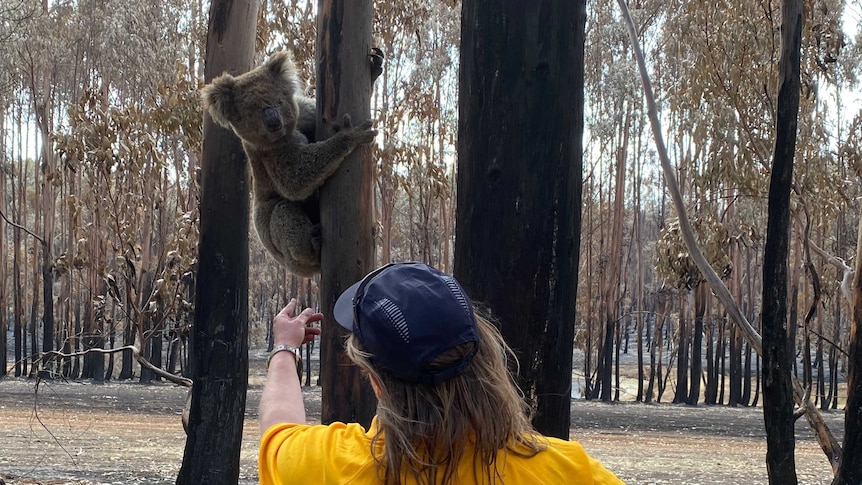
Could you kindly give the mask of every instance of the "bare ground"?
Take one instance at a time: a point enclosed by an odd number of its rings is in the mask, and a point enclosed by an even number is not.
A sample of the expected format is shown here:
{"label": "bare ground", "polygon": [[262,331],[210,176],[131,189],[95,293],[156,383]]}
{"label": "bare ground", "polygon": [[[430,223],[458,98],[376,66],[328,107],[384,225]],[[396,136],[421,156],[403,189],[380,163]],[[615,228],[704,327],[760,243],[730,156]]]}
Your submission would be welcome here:
{"label": "bare ground", "polygon": [[[134,484],[173,484],[181,464],[185,438],[180,419],[187,389],[167,384],[143,385],[131,382],[96,384],[88,382],[41,382],[36,393],[35,381],[4,377],[0,384],[0,483],[53,485]],[[573,403],[571,436],[628,484],[767,484],[762,409],[628,403],[604,404],[579,400]],[[257,409],[262,383],[262,362],[253,359],[249,390],[241,462],[241,484],[257,484],[256,461],[258,428]],[[831,469],[803,419],[797,423],[796,463],[800,484],[830,484]],[[304,390],[310,420],[319,420],[320,400],[319,387]],[[843,412],[827,412],[826,420],[839,438],[843,430]]]}

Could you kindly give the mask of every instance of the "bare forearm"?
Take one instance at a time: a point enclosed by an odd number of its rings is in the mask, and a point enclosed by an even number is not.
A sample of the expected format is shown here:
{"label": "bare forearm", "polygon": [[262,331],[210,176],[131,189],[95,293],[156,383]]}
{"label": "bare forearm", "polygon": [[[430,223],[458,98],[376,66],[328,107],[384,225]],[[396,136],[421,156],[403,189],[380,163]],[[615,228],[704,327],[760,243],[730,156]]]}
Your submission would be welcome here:
{"label": "bare forearm", "polygon": [[259,415],[260,431],[262,435],[271,426],[280,423],[291,423],[306,424],[306,418],[301,387],[297,373],[295,357],[289,352],[278,352],[271,360],[259,407]]}

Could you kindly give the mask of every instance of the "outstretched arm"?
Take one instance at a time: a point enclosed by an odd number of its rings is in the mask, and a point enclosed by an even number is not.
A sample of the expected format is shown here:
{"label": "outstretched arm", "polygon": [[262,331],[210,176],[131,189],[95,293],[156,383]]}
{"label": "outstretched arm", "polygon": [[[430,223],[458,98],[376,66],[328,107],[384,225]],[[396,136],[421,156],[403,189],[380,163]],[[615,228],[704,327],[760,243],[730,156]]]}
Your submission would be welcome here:
{"label": "outstretched arm", "polygon": [[[295,356],[291,352],[284,351],[274,354],[270,362],[264,387],[259,406],[259,419],[261,436],[269,427],[279,423],[290,423],[305,424],[306,420],[304,405],[299,378],[297,373]],[[311,341],[315,335],[320,335],[320,329],[307,326],[323,319],[323,314],[314,312],[309,308],[303,310],[298,315],[294,316],[297,304],[296,299],[292,299],[273,320],[273,339],[275,345],[286,344],[298,348],[303,344]]]}

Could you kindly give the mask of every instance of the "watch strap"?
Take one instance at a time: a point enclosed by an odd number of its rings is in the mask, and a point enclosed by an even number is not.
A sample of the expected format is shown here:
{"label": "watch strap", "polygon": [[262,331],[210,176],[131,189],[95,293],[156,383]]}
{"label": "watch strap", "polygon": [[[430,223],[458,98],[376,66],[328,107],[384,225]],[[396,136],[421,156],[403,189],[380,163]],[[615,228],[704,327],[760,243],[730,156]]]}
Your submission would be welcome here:
{"label": "watch strap", "polygon": [[296,363],[297,368],[300,368],[301,364],[301,354],[298,348],[288,344],[280,344],[273,348],[269,353],[268,357],[266,361],[266,368],[268,369],[271,361],[275,354],[283,351],[287,351],[291,352],[294,356]]}

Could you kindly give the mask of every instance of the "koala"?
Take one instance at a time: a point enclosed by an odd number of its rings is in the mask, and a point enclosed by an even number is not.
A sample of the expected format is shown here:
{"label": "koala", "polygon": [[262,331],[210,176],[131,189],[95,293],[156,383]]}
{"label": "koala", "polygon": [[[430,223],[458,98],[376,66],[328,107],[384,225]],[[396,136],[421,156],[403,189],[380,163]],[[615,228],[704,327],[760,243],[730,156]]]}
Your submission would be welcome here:
{"label": "koala", "polygon": [[291,272],[299,276],[310,277],[320,271],[320,224],[317,190],[338,168],[347,156],[358,146],[371,143],[377,134],[370,120],[354,127],[346,114],[335,134],[326,140],[318,141],[315,135],[316,109],[314,100],[300,94],[297,70],[289,52],[283,51],[273,55],[261,66],[239,76],[223,74],[201,89],[202,103],[215,122],[232,130],[240,138],[252,170],[253,220],[258,237],[268,252]]}

